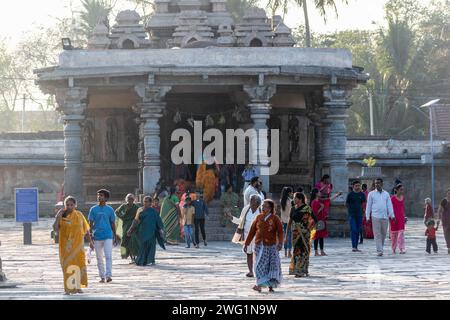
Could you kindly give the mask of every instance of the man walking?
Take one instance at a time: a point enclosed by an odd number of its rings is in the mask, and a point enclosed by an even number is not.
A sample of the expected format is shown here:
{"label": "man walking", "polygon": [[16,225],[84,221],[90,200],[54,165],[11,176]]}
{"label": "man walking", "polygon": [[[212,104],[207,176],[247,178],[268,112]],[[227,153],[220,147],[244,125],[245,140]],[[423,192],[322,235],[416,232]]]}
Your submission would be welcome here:
{"label": "man walking", "polygon": [[354,252],[361,252],[358,248],[358,243],[362,221],[363,208],[362,206],[366,199],[365,195],[361,190],[361,185],[360,181],[354,181],[352,185],[353,188],[351,192],[347,195],[346,204],[348,211],[349,220],[351,232],[352,250]]}
{"label": "man walking", "polygon": [[[98,204],[90,209],[88,218],[93,235],[96,256],[97,260],[99,275],[101,279],[99,283],[105,283],[105,278],[108,283],[112,281],[112,254],[113,244],[116,245],[117,241],[116,237],[115,218],[115,213],[112,207],[106,204],[106,203],[110,197],[110,192],[101,188],[97,193]],[[105,267],[103,259],[103,255],[105,255],[106,265],[106,273],[105,271]]]}
{"label": "man walking", "polygon": [[372,222],[374,235],[376,244],[377,254],[379,256],[383,256],[383,248],[387,233],[389,222],[389,218],[395,220],[395,217],[391,200],[389,193],[383,189],[383,181],[380,177],[375,180],[375,190],[371,191],[368,196],[366,210],[366,219],[369,220],[370,218],[370,212],[372,215]]}
{"label": "man walking", "polygon": [[195,210],[194,220],[195,228],[195,236],[196,248],[199,248],[199,229],[200,229],[204,243],[204,246],[207,246],[205,227],[205,219],[208,214],[208,208],[204,200],[203,199],[203,194],[198,192],[197,193],[197,200],[193,201],[192,204],[194,206]]}
{"label": "man walking", "polygon": [[262,182],[258,176],[251,178],[250,184],[244,191],[244,207],[250,204],[250,199],[252,195],[259,195],[264,201],[264,196],[260,190],[261,190],[262,186]]}

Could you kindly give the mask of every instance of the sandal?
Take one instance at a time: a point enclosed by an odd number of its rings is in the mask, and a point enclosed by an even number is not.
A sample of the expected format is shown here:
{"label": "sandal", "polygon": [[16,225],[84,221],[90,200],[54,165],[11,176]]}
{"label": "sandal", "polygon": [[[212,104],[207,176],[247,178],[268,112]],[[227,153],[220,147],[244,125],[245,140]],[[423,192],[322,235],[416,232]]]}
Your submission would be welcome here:
{"label": "sandal", "polygon": [[258,292],[261,293],[261,287],[260,287],[256,285],[253,287],[253,291],[254,290]]}
{"label": "sandal", "polygon": [[254,277],[253,273],[248,273],[247,272],[246,277],[253,278]]}

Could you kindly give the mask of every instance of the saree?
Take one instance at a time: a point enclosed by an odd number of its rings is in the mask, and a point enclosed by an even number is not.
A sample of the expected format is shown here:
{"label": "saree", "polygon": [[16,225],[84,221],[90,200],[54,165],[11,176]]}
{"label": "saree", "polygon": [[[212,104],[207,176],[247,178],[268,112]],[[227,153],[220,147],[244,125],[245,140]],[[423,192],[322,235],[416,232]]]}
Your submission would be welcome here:
{"label": "saree", "polygon": [[121,238],[121,246],[120,250],[122,259],[126,259],[130,256],[133,261],[138,253],[139,249],[139,245],[138,240],[136,235],[134,234],[130,237],[127,236],[127,233],[133,222],[135,218],[136,213],[139,208],[135,203],[130,209],[127,204],[122,204],[115,212],[119,219],[116,219],[116,232]]}
{"label": "saree", "polygon": [[282,275],[281,264],[277,247],[277,245],[267,246],[258,243],[255,247],[256,260],[255,269],[255,273],[258,286],[264,287],[268,287],[277,288],[281,283],[282,279]]}
{"label": "saree", "polygon": [[215,194],[217,181],[216,180],[215,170],[213,165],[208,165],[205,163],[201,164],[197,173],[196,180],[196,185],[203,190],[204,200],[207,204],[208,203],[213,200]]}
{"label": "saree", "polygon": [[291,223],[293,253],[289,269],[289,275],[308,275],[310,253],[311,251],[311,233],[313,232],[314,222],[316,219],[310,207],[306,205],[301,206],[301,207],[293,209],[293,216],[291,213],[292,225]]}
{"label": "saree", "polygon": [[165,250],[164,240],[165,240],[161,233],[164,229],[164,226],[158,213],[152,208],[142,209],[141,207],[138,211],[135,219],[140,222],[139,223],[137,231],[137,235],[139,242],[139,251],[136,260],[136,265],[143,266],[155,263],[156,245],[157,243]]}
{"label": "saree", "polygon": [[161,205],[160,216],[163,224],[166,231],[166,242],[171,245],[176,245],[180,239],[180,234],[181,230],[180,227],[180,223],[177,210],[178,197],[174,195],[168,196],[164,198]]}
{"label": "saree", "polygon": [[81,212],[74,210],[65,217],[61,218],[59,229],[59,254],[61,267],[63,272],[64,282],[64,288],[66,293],[74,293],[81,288],[87,287],[88,281],[84,245],[84,237],[89,230],[89,226],[85,218]]}

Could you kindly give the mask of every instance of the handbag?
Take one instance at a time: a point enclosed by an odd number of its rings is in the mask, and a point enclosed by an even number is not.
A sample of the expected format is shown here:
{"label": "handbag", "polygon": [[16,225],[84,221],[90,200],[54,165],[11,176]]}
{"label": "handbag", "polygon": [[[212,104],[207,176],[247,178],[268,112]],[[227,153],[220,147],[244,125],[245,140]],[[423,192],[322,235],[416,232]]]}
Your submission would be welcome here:
{"label": "handbag", "polygon": [[321,231],[325,230],[326,226],[325,227],[325,222],[323,220],[319,220],[316,225],[316,231]]}

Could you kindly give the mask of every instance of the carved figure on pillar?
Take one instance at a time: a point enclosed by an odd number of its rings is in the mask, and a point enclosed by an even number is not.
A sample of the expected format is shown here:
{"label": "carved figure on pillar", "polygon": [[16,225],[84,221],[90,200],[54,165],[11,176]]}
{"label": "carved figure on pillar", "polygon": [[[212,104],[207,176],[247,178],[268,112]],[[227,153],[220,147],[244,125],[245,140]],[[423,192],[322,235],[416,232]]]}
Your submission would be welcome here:
{"label": "carved figure on pillar", "polygon": [[108,118],[106,122],[106,130],[105,153],[105,160],[108,161],[117,161],[118,159],[118,138],[119,140],[118,131],[118,126],[117,122],[115,118]]}
{"label": "carved figure on pillar", "polygon": [[137,131],[136,123],[134,118],[129,118],[126,122],[125,131],[125,157],[126,161],[136,161],[138,158],[138,153],[139,135]]}
{"label": "carved figure on pillar", "polygon": [[88,120],[84,122],[83,131],[83,152],[84,160],[87,161],[93,161],[94,159],[94,127],[92,121]]}
{"label": "carved figure on pillar", "polygon": [[299,138],[300,140],[299,131],[299,124],[298,119],[294,116],[290,116],[289,123],[288,121],[289,135],[289,161],[292,161],[295,155],[296,155],[300,152],[299,147]]}

